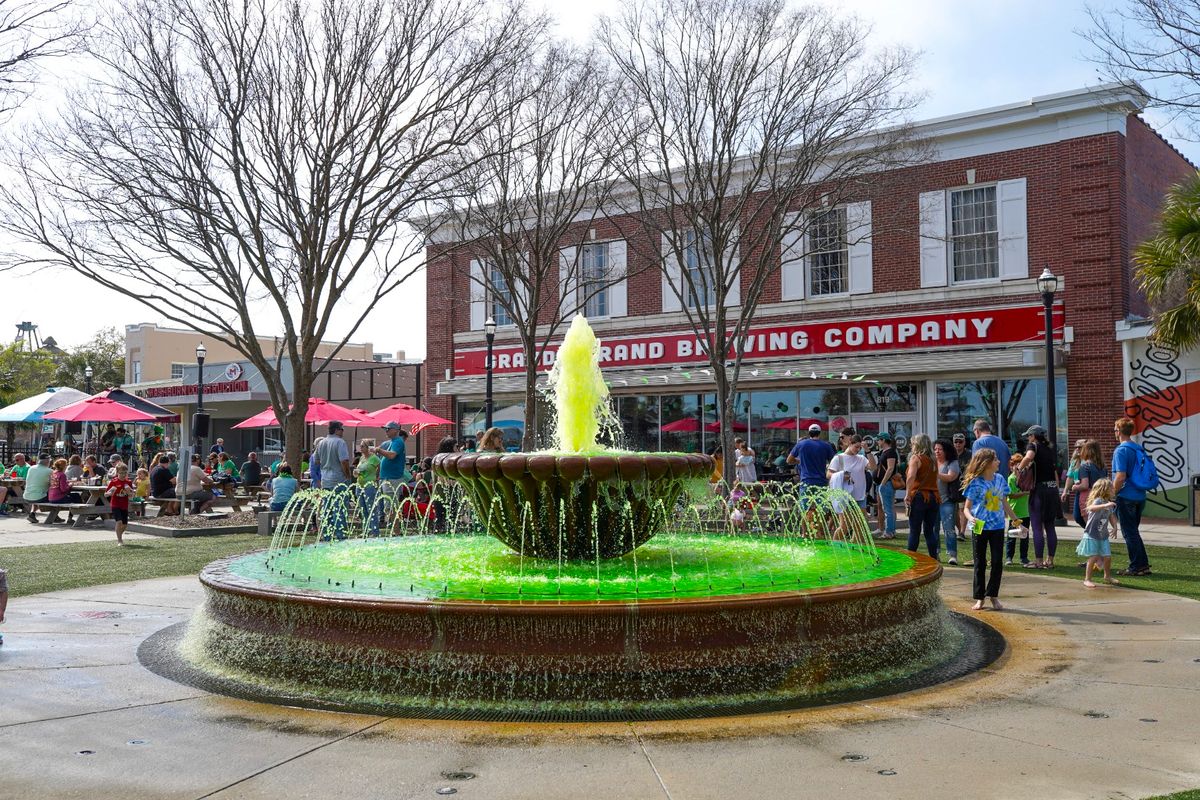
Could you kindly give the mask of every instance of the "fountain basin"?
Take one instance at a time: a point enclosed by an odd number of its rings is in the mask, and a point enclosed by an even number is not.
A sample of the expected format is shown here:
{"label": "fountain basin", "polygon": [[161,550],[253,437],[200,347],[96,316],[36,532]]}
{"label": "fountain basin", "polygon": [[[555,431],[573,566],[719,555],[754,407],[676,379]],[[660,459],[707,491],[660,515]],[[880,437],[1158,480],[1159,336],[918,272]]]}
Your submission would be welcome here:
{"label": "fountain basin", "polygon": [[386,708],[450,716],[502,714],[522,716],[566,712],[597,716],[704,714],[706,709],[734,710],[763,704],[804,703],[829,694],[913,674],[943,661],[962,641],[936,594],[942,567],[924,556],[905,554],[906,567],[888,576],[837,586],[790,591],[634,600],[553,601],[392,598],[283,586],[237,573],[234,558],[213,563],[201,575],[207,602],[191,623],[182,647],[186,658],[202,670],[248,685],[268,687],[327,707]]}
{"label": "fountain basin", "polygon": [[463,484],[476,514],[488,533],[521,554],[537,558],[584,560],[615,558],[631,552],[659,532],[687,487],[709,477],[716,463],[710,456],[694,454],[532,454],[440,454],[433,459],[433,472]]}

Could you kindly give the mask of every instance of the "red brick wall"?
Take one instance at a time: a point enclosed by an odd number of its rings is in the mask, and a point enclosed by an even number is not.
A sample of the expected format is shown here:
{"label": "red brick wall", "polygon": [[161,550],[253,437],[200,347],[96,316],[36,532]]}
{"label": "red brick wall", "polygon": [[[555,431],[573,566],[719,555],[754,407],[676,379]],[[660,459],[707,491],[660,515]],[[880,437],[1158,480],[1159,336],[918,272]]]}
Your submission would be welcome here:
{"label": "red brick wall", "polygon": [[[1123,407],[1121,350],[1115,339],[1114,322],[1125,317],[1132,304],[1127,268],[1129,231],[1145,231],[1147,215],[1157,207],[1167,184],[1178,178],[1182,158],[1137,118],[1131,118],[1129,140],[1115,132],[1041,146],[923,165],[888,173],[873,181],[862,199],[872,200],[874,290],[876,294],[920,287],[918,196],[920,192],[966,185],[966,169],[975,169],[977,184],[1022,177],[1027,180],[1030,277],[1037,276],[1045,265],[1064,278],[1065,323],[1074,329],[1075,340],[1068,362],[1069,438],[1092,437],[1106,443],[1112,421]],[[469,287],[461,266],[449,289],[445,264],[434,263],[429,271],[429,363],[430,409],[451,417],[450,401],[432,395],[433,388],[452,364],[451,331],[469,329]],[[658,237],[631,235],[637,225],[627,219],[594,222],[598,239],[622,236],[629,240],[628,306],[630,317],[662,312],[662,280],[657,268]],[[764,308],[759,314],[760,323],[828,318],[828,307],[816,311],[783,316]],[[947,302],[895,309],[897,314],[963,305],[967,297]],[[781,281],[777,273],[767,284],[762,303],[779,302]],[[638,329],[645,332],[680,328],[679,323]],[[1124,202],[1127,188],[1138,195],[1136,204]],[[996,299],[996,305],[1013,304],[1014,298]]]}
{"label": "red brick wall", "polygon": [[1130,313],[1144,317],[1149,316],[1149,309],[1144,298],[1133,284],[1131,253],[1138,243],[1154,235],[1163,199],[1169,188],[1195,172],[1196,168],[1174,148],[1138,117],[1130,116],[1127,127],[1126,148],[1128,155],[1126,166],[1127,226],[1127,247],[1129,251],[1125,261],[1125,274],[1122,279],[1130,288]]}

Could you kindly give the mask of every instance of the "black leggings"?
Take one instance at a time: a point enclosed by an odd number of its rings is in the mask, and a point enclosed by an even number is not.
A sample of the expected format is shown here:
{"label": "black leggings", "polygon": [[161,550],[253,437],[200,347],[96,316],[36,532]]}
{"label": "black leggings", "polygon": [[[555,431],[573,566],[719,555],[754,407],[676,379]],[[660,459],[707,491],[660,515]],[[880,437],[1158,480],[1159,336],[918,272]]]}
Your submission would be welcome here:
{"label": "black leggings", "polygon": [[[986,597],[997,598],[1003,571],[1002,553],[1005,534],[1004,529],[989,529],[971,537],[973,541],[973,598],[980,601]],[[991,558],[991,569],[985,584],[985,575],[987,571],[987,561],[989,553]]]}

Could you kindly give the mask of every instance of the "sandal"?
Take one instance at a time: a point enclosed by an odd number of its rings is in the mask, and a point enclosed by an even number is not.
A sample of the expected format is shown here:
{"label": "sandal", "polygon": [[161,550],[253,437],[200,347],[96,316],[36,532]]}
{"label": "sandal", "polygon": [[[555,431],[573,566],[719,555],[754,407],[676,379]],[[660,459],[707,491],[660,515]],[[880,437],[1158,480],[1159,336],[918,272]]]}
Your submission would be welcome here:
{"label": "sandal", "polygon": [[1028,569],[1041,569],[1042,567],[1041,562],[1034,561],[1030,561],[1023,564],[1023,568]]}

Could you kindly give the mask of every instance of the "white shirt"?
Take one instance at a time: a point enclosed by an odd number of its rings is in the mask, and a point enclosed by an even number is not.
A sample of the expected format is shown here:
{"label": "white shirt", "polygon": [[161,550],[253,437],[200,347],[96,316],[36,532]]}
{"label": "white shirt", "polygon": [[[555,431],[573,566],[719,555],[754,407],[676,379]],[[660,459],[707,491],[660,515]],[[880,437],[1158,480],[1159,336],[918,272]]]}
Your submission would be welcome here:
{"label": "white shirt", "polygon": [[841,487],[851,495],[857,501],[866,500],[866,472],[868,465],[867,457],[860,455],[853,455],[844,452],[837,454],[827,467],[834,473],[844,473]]}
{"label": "white shirt", "polygon": [[735,464],[735,469],[736,479],[742,483],[752,483],[757,482],[755,459],[753,454],[746,455],[738,455]]}

